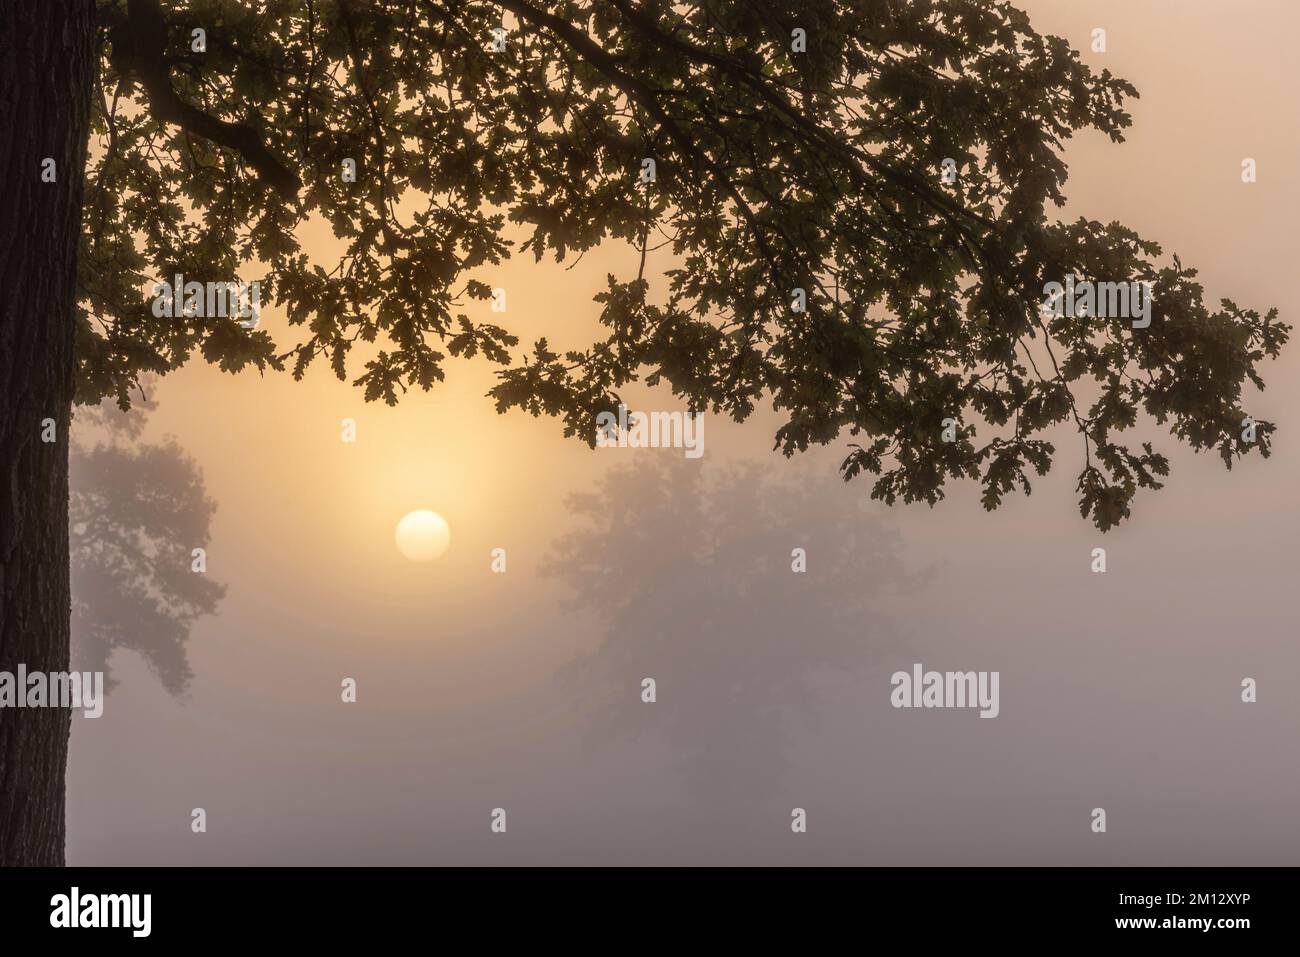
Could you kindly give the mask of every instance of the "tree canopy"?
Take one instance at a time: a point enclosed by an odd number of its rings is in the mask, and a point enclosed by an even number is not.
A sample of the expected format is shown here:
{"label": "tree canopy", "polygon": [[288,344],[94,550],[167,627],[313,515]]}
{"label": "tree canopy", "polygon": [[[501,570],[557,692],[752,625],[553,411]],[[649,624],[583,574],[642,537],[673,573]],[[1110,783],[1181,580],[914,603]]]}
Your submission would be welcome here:
{"label": "tree canopy", "polygon": [[129,415],[107,405],[80,409],[77,423],[92,430],[94,441],[78,439],[70,444],[70,568],[72,587],[71,628],[74,668],[103,672],[110,692],[116,686],[110,658],[118,648],[136,651],[168,692],[177,697],[187,693],[192,676],[186,645],[195,621],[216,611],[226,589],[208,574],[194,574],[194,546],[208,547],[216,504],[207,494],[200,469],[171,436],[155,443],[140,439],[155,402],[136,400]]}
{"label": "tree canopy", "polygon": [[[843,438],[845,478],[872,472],[876,499],[937,502],[950,478],[978,479],[986,509],[1049,468],[1057,451],[1043,433],[1063,423],[1079,432],[1079,509],[1104,531],[1128,515],[1137,489],[1159,487],[1169,462],[1152,444],[1127,440],[1143,414],[1195,449],[1216,451],[1228,465],[1254,447],[1267,456],[1273,423],[1257,422],[1254,442],[1243,439],[1243,389],[1289,338],[1276,313],[1206,303],[1194,271],[1120,223],[1054,219],[1067,174],[1061,151],[1073,132],[1093,128],[1121,142],[1133,86],[1087,66],[1064,39],[1039,35],[1023,12],[999,0],[816,0],[677,4],[658,0],[98,0],[102,61],[94,108],[79,270],[79,401],[129,400],[138,375],[175,369],[195,352],[226,369],[284,369],[299,377],[319,358],[375,401],[437,384],[448,361],[481,356],[500,366],[495,407],[560,417],[566,434],[595,443],[595,419],[632,380],[666,383],[689,407],[743,419],[767,401],[784,417],[775,439],[786,455]],[[569,261],[605,241],[640,251],[640,268],[594,291],[605,333],[588,348],[559,354],[543,339],[524,350],[505,326],[470,320],[466,303],[492,295],[482,275],[514,252]],[[302,336],[291,344],[236,324],[153,316],[150,285],[178,273],[220,281],[253,270]],[[1150,326],[1043,310],[1043,288],[1068,276],[1154,285]],[[297,234],[312,217],[326,220],[347,248],[336,263],[312,263]],[[646,251],[667,245],[675,265],[662,276],[646,274]],[[355,183],[341,175],[345,159],[356,163]],[[945,419],[960,423],[944,442]]]}

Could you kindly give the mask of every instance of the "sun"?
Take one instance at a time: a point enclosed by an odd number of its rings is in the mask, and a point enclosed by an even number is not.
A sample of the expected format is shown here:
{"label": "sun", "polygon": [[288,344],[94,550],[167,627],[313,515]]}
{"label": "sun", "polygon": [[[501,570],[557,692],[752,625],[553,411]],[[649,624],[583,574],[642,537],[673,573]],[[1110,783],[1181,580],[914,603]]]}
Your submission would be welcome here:
{"label": "sun", "polygon": [[434,560],[445,553],[450,543],[450,530],[447,522],[437,513],[430,510],[415,510],[402,517],[396,528],[395,541],[398,549],[404,557],[414,562],[426,562]]}

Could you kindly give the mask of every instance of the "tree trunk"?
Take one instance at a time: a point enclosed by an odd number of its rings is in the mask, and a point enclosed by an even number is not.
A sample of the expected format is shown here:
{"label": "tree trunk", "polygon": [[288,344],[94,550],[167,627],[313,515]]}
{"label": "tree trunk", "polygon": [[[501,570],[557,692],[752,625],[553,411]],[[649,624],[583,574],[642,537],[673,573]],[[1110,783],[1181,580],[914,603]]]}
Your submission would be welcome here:
{"label": "tree trunk", "polygon": [[[58,672],[69,668],[68,435],[74,384],[74,317],[76,270],[90,99],[97,64],[93,0],[2,0],[0,10],[0,178],[5,193],[0,202],[0,671],[16,676],[20,663],[29,671]],[[65,771],[71,711],[54,707],[23,709],[0,707],[0,865],[62,865],[65,857]]]}

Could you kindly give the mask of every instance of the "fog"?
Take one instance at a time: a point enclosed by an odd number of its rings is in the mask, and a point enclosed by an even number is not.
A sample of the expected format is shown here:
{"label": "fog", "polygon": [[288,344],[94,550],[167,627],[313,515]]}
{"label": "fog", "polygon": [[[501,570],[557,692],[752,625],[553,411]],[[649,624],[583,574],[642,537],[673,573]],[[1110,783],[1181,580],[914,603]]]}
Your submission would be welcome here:
{"label": "fog", "polygon": [[[1149,421],[1137,433],[1170,454],[1173,471],[1164,491],[1139,493],[1131,521],[1104,537],[1078,514],[1073,489],[1083,451],[1068,430],[1052,436],[1059,453],[1052,474],[989,515],[974,484],[955,484],[935,509],[870,502],[870,480],[837,477],[849,437],[788,461],[770,448],[779,419],[764,410],[742,426],[709,416],[700,459],[676,449],[588,449],[551,420],[493,413],[487,366],[452,367],[446,383],[388,409],[329,376],[229,375],[195,363],[148,387],[149,403],[127,417],[78,415],[74,473],[74,645],[83,667],[109,667],[114,684],[101,719],[74,717],[68,794],[69,864],[1072,864],[1249,865],[1294,863],[1300,842],[1292,817],[1300,798],[1300,655],[1294,570],[1300,477],[1300,350],[1264,368],[1268,391],[1246,398],[1253,415],[1279,423],[1273,459],[1249,458],[1228,474],[1216,456],[1193,456]],[[1133,81],[1141,92],[1127,144],[1083,136],[1069,145],[1068,214],[1123,221],[1199,268],[1207,293],[1296,321],[1294,211],[1300,208],[1293,37],[1300,11],[1289,1],[1023,2],[1037,26],[1086,50],[1093,27],[1107,28],[1110,52],[1083,57]],[[510,286],[511,332],[581,342],[597,311],[590,298],[627,253],[600,249],[572,270],[526,257],[504,265],[497,279]],[[1000,672],[1000,714],[986,721],[973,709],[892,708],[890,675],[924,669]],[[415,508],[436,509],[452,526],[450,552],[428,565],[405,561],[392,543],[396,521]],[[679,409],[667,390],[629,390],[637,408]],[[1259,183],[1240,182],[1242,157],[1259,161]],[[284,317],[265,307],[265,325],[286,336]],[[1258,702],[1240,700],[1244,677],[1257,679]],[[792,809],[805,809],[808,833],[791,832]],[[1091,832],[1093,808],[1106,809],[1107,833]],[[1107,573],[1090,570],[1095,547],[1107,549]],[[342,419],[356,420],[357,442],[340,441]],[[191,831],[192,809],[205,809],[207,832]],[[490,830],[493,809],[506,810],[506,833]],[[343,679],[356,679],[357,702],[342,701]],[[193,548],[205,549],[206,572],[192,572]],[[492,571],[492,549],[505,548],[506,571]]]}

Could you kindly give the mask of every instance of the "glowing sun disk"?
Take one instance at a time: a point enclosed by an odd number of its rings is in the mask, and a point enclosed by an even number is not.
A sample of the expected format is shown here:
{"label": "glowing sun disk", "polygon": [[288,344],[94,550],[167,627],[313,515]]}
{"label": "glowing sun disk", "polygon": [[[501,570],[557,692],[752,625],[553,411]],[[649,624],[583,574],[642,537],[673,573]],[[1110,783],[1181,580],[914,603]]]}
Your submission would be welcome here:
{"label": "glowing sun disk", "polygon": [[396,528],[395,541],[398,549],[404,557],[415,562],[425,562],[434,560],[446,552],[450,543],[450,530],[447,522],[437,513],[430,510],[415,510],[402,517]]}

